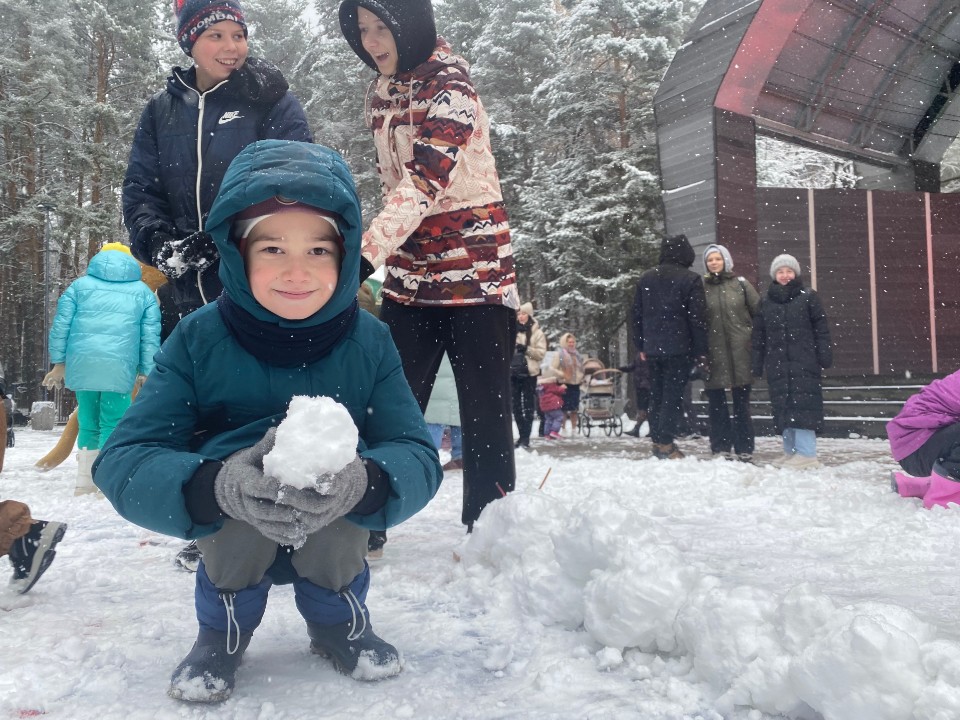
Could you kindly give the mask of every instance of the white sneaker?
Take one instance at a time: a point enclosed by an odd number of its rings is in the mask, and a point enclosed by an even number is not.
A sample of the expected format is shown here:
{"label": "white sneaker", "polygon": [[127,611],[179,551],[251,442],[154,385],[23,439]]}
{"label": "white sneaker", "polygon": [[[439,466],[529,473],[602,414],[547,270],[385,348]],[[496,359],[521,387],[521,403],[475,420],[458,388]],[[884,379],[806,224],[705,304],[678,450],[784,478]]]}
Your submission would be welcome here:
{"label": "white sneaker", "polygon": [[802,455],[798,453],[783,462],[781,467],[792,469],[810,469],[817,468],[821,466],[815,455],[812,457]]}

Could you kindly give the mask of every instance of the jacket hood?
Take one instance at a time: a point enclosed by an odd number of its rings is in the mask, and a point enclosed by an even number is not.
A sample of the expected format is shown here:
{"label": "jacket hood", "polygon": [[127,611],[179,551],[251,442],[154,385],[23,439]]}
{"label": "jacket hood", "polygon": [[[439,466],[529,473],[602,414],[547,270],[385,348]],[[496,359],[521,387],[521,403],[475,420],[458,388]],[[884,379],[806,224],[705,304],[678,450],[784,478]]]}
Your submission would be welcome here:
{"label": "jacket hood", "polygon": [[718,252],[724,260],[724,272],[732,272],[734,265],[731,254],[725,246],[718,244],[710,244],[704,249],[702,256],[705,266],[708,255],[714,252]]}
{"label": "jacket hood", "polygon": [[[285,327],[306,327],[329,321],[355,301],[359,287],[360,246],[362,230],[360,203],[351,173],[339,154],[323,146],[286,140],[264,140],[250,144],[234,158],[227,170],[207,220],[206,231],[214,238],[221,257],[219,277],[232,300],[256,318]],[[344,251],[336,290],[326,305],[310,318],[297,321],[283,319],[262,307],[253,296],[246,277],[243,259],[230,233],[234,216],[251,206],[278,195],[338,214],[342,220],[339,225],[344,241]]]}
{"label": "jacket hood", "polygon": [[[254,102],[272,105],[276,103],[287,93],[289,86],[280,70],[265,60],[249,56],[242,66],[231,75],[216,91],[235,97],[242,97]],[[176,66],[167,79],[167,89],[172,94],[182,97],[192,95],[196,88],[196,67],[192,66],[185,70]],[[188,90],[184,83],[194,91]]]}
{"label": "jacket hood", "polygon": [[669,263],[679,265],[687,268],[691,267],[695,259],[695,253],[686,236],[682,234],[663,238],[661,245],[661,251],[659,260],[659,264]]}
{"label": "jacket hood", "polygon": [[358,7],[363,7],[373,13],[384,22],[392,34],[398,50],[398,72],[409,71],[424,62],[432,53],[436,44],[437,34],[431,0],[344,0],[339,9],[339,20],[342,33],[358,57],[374,70],[378,70],[376,63],[362,45],[358,25]]}
{"label": "jacket hood", "polygon": [[93,257],[88,265],[87,274],[102,280],[112,282],[129,282],[142,280],[140,267],[136,260],[129,254],[114,250],[102,250]]}
{"label": "jacket hood", "polygon": [[376,93],[381,99],[390,100],[399,96],[406,97],[411,91],[411,85],[423,84],[429,81],[439,73],[453,69],[462,73],[465,78],[469,77],[469,63],[462,56],[455,54],[446,40],[440,36],[436,40],[436,46],[426,60],[408,72],[399,71],[393,76],[378,76],[376,83]]}

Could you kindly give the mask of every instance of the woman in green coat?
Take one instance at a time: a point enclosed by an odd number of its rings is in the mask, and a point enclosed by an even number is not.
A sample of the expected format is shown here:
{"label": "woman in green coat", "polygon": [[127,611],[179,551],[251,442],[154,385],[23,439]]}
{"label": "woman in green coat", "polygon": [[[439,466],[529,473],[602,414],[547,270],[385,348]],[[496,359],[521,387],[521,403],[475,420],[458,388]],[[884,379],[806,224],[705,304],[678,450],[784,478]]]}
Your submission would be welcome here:
{"label": "woman in green coat", "polygon": [[[708,324],[710,377],[705,382],[705,392],[708,400],[710,427],[709,434],[712,453],[732,459],[731,448],[740,461],[750,462],[754,448],[754,430],[750,411],[751,373],[751,342],[753,319],[759,308],[760,298],[754,287],[745,278],[733,275],[733,260],[726,247],[712,243],[704,251],[704,262],[708,272],[704,277]],[[733,411],[732,423],[726,396],[726,388],[731,388]]]}

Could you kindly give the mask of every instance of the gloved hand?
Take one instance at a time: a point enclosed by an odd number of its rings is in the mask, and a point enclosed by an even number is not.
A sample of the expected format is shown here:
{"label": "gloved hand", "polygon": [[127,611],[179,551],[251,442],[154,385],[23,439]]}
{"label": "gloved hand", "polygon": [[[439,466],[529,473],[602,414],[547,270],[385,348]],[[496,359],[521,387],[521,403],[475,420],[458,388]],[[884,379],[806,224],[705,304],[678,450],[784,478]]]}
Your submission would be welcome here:
{"label": "gloved hand", "polygon": [[223,512],[232,518],[246,522],[253,526],[266,537],[280,544],[293,545],[303,536],[303,530],[296,518],[297,512],[293,507],[276,503],[281,487],[276,479],[264,476],[263,469],[263,457],[273,448],[276,430],[272,427],[256,445],[237,452],[226,459],[214,482],[214,489],[216,500]]}
{"label": "gloved hand", "polygon": [[705,355],[699,356],[695,359],[695,364],[691,372],[691,379],[709,380],[710,374],[710,365],[708,356]]}
{"label": "gloved hand", "polygon": [[217,249],[211,236],[203,231],[198,231],[180,240],[175,239],[167,233],[159,232],[155,233],[151,242],[155,267],[170,279],[176,279],[191,269],[201,272],[212,265],[219,257]]}
{"label": "gloved hand", "polygon": [[282,486],[278,502],[297,510],[299,520],[308,535],[317,531],[350,512],[363,497],[367,487],[368,479],[367,472],[359,455],[337,473],[320,476],[316,487],[303,489]]}
{"label": "gloved hand", "polygon": [[56,363],[53,367],[44,377],[41,383],[43,386],[51,390],[58,388],[62,388],[64,384],[65,368],[65,363]]}
{"label": "gloved hand", "polygon": [[518,343],[516,345],[516,353],[520,354],[524,354],[527,348],[528,347],[524,344]]}
{"label": "gloved hand", "polygon": [[360,259],[359,278],[360,285],[361,284],[372,275],[375,271],[374,267],[367,258],[361,255]]}

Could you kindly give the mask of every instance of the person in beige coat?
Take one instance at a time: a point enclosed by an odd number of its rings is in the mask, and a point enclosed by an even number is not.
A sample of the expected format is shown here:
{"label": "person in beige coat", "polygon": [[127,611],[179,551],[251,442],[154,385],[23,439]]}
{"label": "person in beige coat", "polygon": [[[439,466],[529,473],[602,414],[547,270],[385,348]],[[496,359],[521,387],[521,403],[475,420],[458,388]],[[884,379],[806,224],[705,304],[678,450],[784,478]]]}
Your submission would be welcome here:
{"label": "person in beige coat", "polygon": [[517,330],[515,352],[511,365],[512,406],[514,419],[518,429],[518,438],[515,444],[517,448],[529,448],[531,430],[537,402],[536,393],[537,378],[541,371],[540,364],[545,356],[547,347],[546,338],[534,316],[532,304],[528,302],[521,305],[517,313]]}
{"label": "person in beige coat", "polygon": [[[704,261],[708,272],[704,277],[707,312],[709,359],[710,373],[704,384],[709,410],[709,435],[712,454],[732,459],[731,449],[740,461],[748,462],[752,460],[755,437],[750,408],[751,376],[751,342],[754,316],[758,311],[760,299],[756,290],[745,278],[733,275],[733,258],[725,246],[711,243],[704,251]],[[733,412],[732,423],[725,390],[731,389]]]}
{"label": "person in beige coat", "polygon": [[584,356],[576,349],[576,338],[573,333],[567,332],[560,336],[557,354],[552,363],[552,367],[557,375],[566,387],[563,407],[565,423],[568,418],[571,424],[570,433],[574,434],[578,430],[580,395],[580,386],[584,377]]}

